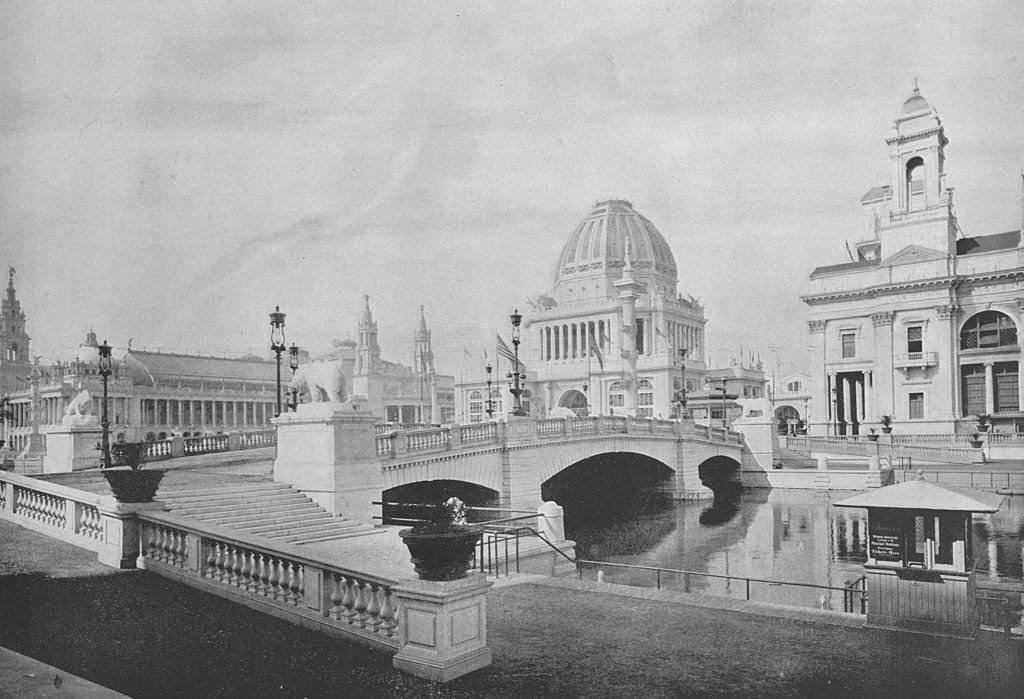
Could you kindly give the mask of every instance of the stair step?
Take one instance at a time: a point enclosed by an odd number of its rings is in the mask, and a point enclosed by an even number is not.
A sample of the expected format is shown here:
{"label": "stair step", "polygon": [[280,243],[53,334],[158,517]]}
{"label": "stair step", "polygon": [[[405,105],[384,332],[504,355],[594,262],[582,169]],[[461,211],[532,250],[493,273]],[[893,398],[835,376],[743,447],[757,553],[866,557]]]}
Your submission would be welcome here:
{"label": "stair step", "polygon": [[201,491],[190,490],[186,491],[178,491],[164,488],[160,490],[165,497],[171,497],[176,500],[183,501],[207,500],[220,498],[267,494],[292,491],[291,487],[286,484],[268,484],[235,488],[229,487],[222,487],[212,488]]}
{"label": "stair step", "polygon": [[368,524],[366,529],[361,529],[354,531],[332,535],[303,538],[285,538],[288,543],[299,545],[329,541],[337,539],[354,538],[360,536],[365,536],[383,533],[387,530],[373,528]]}
{"label": "stair step", "polygon": [[343,520],[333,520],[301,522],[281,527],[270,534],[263,531],[263,535],[281,539],[299,535],[315,535],[326,532],[345,531],[350,531],[358,527],[359,523]]}
{"label": "stair step", "polygon": [[295,521],[313,518],[328,518],[332,516],[314,505],[310,505],[301,510],[292,510],[284,512],[280,512],[273,510],[246,513],[235,515],[196,517],[204,521],[218,525],[238,528],[263,525],[270,525],[284,521]]}
{"label": "stair step", "polygon": [[270,513],[268,515],[227,524],[219,523],[223,526],[228,526],[232,528],[253,533],[259,533],[263,531],[271,531],[285,527],[292,527],[315,523],[329,523],[334,519],[327,513],[321,511],[307,513],[301,517],[283,519]]}
{"label": "stair step", "polygon": [[204,502],[182,503],[174,499],[166,500],[172,507],[186,509],[193,512],[216,511],[226,511],[242,507],[269,506],[305,501],[310,502],[309,498],[297,492],[291,491],[276,495],[254,498],[234,498],[211,502]]}
{"label": "stair step", "polygon": [[280,517],[306,517],[310,515],[325,512],[312,503],[294,503],[296,504],[275,508],[247,508],[243,510],[230,510],[226,512],[204,512],[192,513],[186,510],[172,510],[173,514],[185,517],[191,517],[212,523],[231,522],[269,515]]}

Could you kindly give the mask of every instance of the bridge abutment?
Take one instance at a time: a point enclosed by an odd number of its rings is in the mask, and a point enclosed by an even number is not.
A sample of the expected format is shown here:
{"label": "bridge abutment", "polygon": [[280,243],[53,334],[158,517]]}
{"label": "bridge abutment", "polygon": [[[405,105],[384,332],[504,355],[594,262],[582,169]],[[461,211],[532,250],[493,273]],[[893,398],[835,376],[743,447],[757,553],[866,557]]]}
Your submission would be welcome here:
{"label": "bridge abutment", "polygon": [[510,416],[505,426],[505,448],[502,454],[502,484],[500,492],[500,506],[507,509],[535,511],[541,503],[541,469],[539,461],[541,450],[537,448],[537,422],[535,418]]}
{"label": "bridge abutment", "polygon": [[274,462],[273,478],[277,481],[287,483],[305,494],[334,515],[342,515],[348,519],[373,524],[377,508],[372,503],[380,499],[383,489],[383,479],[380,460],[376,453],[374,426],[379,419],[360,407],[359,402],[300,404],[295,413],[283,413],[272,421],[278,426],[277,455]]}

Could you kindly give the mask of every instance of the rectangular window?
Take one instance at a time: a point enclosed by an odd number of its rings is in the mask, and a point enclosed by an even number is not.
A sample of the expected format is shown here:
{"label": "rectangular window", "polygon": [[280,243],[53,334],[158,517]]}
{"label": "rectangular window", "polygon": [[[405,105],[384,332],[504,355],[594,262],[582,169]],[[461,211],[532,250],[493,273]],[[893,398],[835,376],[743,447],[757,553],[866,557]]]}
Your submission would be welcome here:
{"label": "rectangular window", "polygon": [[624,398],[623,394],[610,394],[609,399],[609,405],[613,407],[622,407],[624,404]]}
{"label": "rectangular window", "polygon": [[635,319],[635,333],[636,351],[638,355],[643,355],[645,352],[645,327],[643,319]]}
{"label": "rectangular window", "polygon": [[923,330],[921,326],[907,327],[907,352],[911,354],[919,353],[923,352]]}
{"label": "rectangular window", "polygon": [[1017,362],[1004,362],[995,364],[993,368],[994,388],[994,407],[996,412],[1015,411],[1019,410],[1019,399],[1018,366]]}
{"label": "rectangular window", "polygon": [[985,375],[984,366],[979,365],[962,366],[962,406],[964,415],[980,415],[987,413],[986,406]]}
{"label": "rectangular window", "polygon": [[924,393],[909,393],[909,419],[924,419]]}
{"label": "rectangular window", "polygon": [[856,357],[856,337],[855,333],[843,333],[841,336],[842,354],[842,358],[846,359]]}

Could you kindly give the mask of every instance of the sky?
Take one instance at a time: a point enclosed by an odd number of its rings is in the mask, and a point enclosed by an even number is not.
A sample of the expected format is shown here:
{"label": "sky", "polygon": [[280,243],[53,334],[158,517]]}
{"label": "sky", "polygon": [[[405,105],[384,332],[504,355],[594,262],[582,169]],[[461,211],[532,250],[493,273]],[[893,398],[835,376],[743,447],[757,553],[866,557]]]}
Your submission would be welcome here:
{"label": "sky", "polygon": [[1019,0],[929,3],[853,2],[337,2],[90,0],[67,2],[0,0],[0,266],[13,266],[34,352],[46,360],[70,356],[90,328],[115,345],[226,355],[269,352],[269,313],[277,305],[287,313],[287,340],[317,353],[355,335],[364,293],[369,294],[385,358],[409,362],[421,304],[433,333],[438,369],[458,374],[478,365],[496,330],[508,337],[508,313],[553,286],[555,259],[577,224],[598,200],[624,197],[662,232],[677,258],[681,293],[702,299],[712,364],[753,352],[782,374],[806,366],[806,308],[800,299],[813,267],[847,261],[846,245],[866,237],[858,200],[872,185],[888,183],[887,135],[916,78],[946,127],[948,179],[964,233],[983,236],[1020,227],[1024,138],[1024,6]]}

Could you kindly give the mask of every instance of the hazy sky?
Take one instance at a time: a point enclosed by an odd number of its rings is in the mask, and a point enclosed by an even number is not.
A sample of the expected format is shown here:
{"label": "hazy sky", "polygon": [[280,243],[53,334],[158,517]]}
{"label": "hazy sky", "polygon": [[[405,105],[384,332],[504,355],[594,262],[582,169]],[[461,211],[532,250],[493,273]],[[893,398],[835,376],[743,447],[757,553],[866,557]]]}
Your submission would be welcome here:
{"label": "hazy sky", "polygon": [[287,314],[288,340],[320,352],[336,338],[354,337],[363,292],[370,294],[386,358],[408,361],[420,303],[426,306],[441,369],[460,371],[464,345],[476,356],[515,305],[550,288],[560,247],[597,199],[627,198],[666,235],[680,268],[680,291],[704,300],[711,356],[719,364],[743,347],[787,369],[806,356],[806,312],[799,299],[811,268],[847,261],[843,241],[863,238],[859,199],[870,186],[888,182],[886,135],[915,77],[943,120],[949,139],[947,167],[963,229],[972,236],[1019,227],[1024,142],[1024,4],[1019,1],[930,3],[854,2],[360,2],[4,1],[0,3],[0,265],[14,265],[36,355],[65,357],[91,327],[114,344],[221,352],[267,351],[269,313],[277,303]]}

